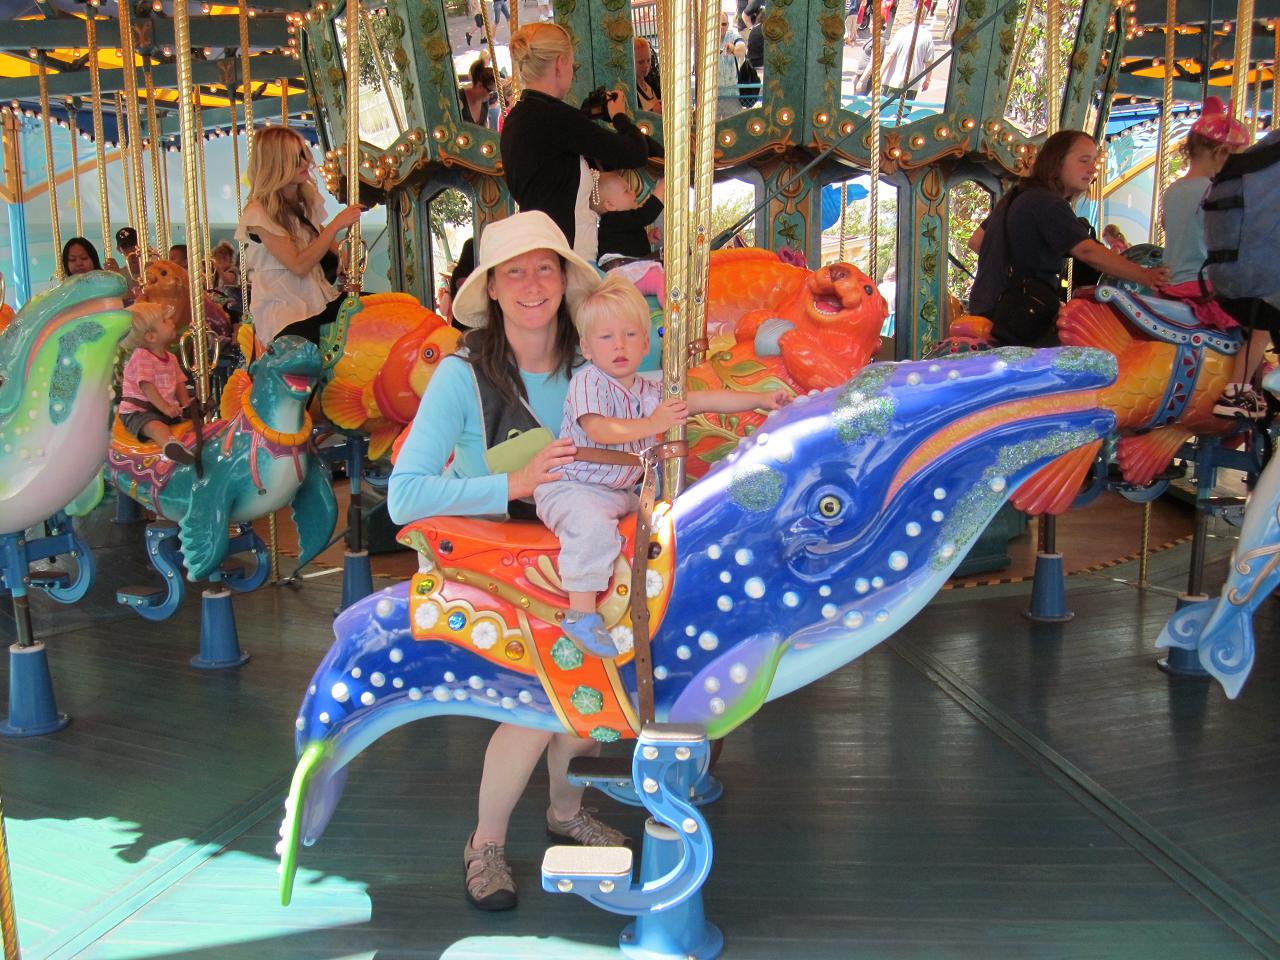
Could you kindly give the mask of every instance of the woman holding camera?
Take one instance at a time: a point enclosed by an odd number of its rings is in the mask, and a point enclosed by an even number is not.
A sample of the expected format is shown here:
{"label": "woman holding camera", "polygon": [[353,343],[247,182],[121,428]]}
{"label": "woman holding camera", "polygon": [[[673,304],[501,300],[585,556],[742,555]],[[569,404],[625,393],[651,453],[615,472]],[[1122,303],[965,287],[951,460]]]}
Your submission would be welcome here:
{"label": "woman holding camera", "polygon": [[648,142],[626,113],[626,103],[620,88],[607,94],[606,110],[613,132],[563,101],[573,82],[574,52],[569,32],[556,23],[535,23],[522,27],[511,39],[510,53],[523,93],[506,118],[501,135],[501,155],[508,188],[521,211],[540,210],[546,213],[565,235],[576,254],[591,261],[596,258],[598,221],[589,205],[594,181],[587,161],[602,169],[642,167],[648,156]]}

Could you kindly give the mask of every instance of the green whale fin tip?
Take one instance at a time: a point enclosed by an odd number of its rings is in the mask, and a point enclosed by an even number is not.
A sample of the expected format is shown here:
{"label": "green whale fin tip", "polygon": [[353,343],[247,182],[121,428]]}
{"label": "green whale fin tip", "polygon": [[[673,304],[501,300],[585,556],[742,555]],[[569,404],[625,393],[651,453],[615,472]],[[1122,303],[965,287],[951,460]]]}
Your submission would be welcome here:
{"label": "green whale fin tip", "polygon": [[295,769],[289,792],[285,801],[286,813],[282,830],[282,844],[280,850],[280,894],[282,906],[288,906],[291,900],[296,870],[302,823],[301,816],[309,784],[318,767],[327,757],[328,752],[323,741],[317,741],[308,745],[304,750]]}

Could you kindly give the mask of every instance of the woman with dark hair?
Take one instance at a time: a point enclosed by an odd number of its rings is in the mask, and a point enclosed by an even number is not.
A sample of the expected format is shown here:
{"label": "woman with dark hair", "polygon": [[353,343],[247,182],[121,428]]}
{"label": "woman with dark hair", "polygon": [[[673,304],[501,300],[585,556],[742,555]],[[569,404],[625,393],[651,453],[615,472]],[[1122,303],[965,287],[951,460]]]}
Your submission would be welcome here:
{"label": "woman with dark hair", "polygon": [[61,254],[64,275],[69,276],[102,269],[98,253],[90,241],[82,237],[72,237],[64,244]]}
{"label": "woman with dark hair", "polygon": [[1038,153],[1031,172],[1002,198],[967,244],[979,254],[977,272],[970,296],[969,313],[993,319],[992,337],[999,345],[1050,346],[1057,343],[1056,306],[1061,300],[1063,270],[1067,256],[1075,257],[1103,272],[1155,288],[1167,283],[1168,271],[1163,268],[1146,268],[1114,253],[1090,237],[1089,226],[1074,213],[1071,202],[1087,190],[1096,174],[1098,154],[1094,140],[1080,130],[1063,130],[1048,138]]}
{"label": "woman with dark hair", "polygon": [[[563,234],[545,213],[530,210],[488,225],[481,236],[476,268],[459,289],[453,307],[454,320],[470,329],[461,352],[442,360],[430,382],[389,481],[388,509],[398,525],[434,515],[534,517],[531,499],[536,486],[561,479],[560,469],[577,454],[570,439],[553,440],[533,452],[527,440],[553,436],[560,423],[580,340],[570,312],[600,283],[596,271],[573,252]],[[582,788],[570,785],[566,770],[572,757],[598,754],[599,744],[560,731],[558,722],[537,730],[504,723],[494,732],[486,752],[479,791],[477,825],[463,849],[467,900],[483,910],[504,910],[516,907],[516,889],[504,851],[510,817],[544,751],[551,790],[546,819],[548,832],[560,842],[594,846],[619,846],[626,838],[581,807]]]}
{"label": "woman with dark hair", "polygon": [[496,83],[495,73],[483,58],[477,58],[469,68],[470,86],[459,90],[459,103],[462,119],[467,122],[496,130],[498,126]]}

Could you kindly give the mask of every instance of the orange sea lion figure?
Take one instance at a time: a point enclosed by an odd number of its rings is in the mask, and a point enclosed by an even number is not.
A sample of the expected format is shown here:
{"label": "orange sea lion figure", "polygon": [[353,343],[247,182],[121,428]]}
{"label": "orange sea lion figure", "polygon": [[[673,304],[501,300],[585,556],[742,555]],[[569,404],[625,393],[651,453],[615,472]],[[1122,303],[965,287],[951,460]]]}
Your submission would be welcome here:
{"label": "orange sea lion figure", "polygon": [[[713,252],[709,271],[707,321],[709,348],[707,361],[688,371],[689,390],[726,388],[761,390],[785,387],[798,394],[843,384],[872,359],[880,345],[880,331],[889,307],[871,279],[849,263],[832,263],[815,272],[786,263],[770,251],[749,248]],[[702,415],[690,420],[690,454],[686,467],[690,477],[699,477],[763,421],[762,414]]]}

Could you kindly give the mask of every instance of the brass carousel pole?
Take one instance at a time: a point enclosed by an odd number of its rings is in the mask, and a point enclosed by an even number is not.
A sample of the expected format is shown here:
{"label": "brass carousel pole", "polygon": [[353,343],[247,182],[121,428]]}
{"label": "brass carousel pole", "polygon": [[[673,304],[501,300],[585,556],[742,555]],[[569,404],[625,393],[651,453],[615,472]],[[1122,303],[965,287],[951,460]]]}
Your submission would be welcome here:
{"label": "brass carousel pole", "polygon": [[127,124],[131,176],[135,198],[135,225],[139,239],[140,268],[145,269],[149,258],[148,217],[146,198],[141,126],[138,104],[138,94],[135,53],[131,7],[129,2],[119,2],[119,15],[120,47],[123,68],[125,120]]}
{"label": "brass carousel pole", "polygon": [[1164,229],[1162,219],[1163,192],[1167,183],[1170,158],[1168,146],[1172,119],[1174,62],[1176,55],[1175,47],[1176,31],[1176,0],[1166,0],[1166,23],[1165,27],[1163,97],[1160,110],[1151,215],[1150,242],[1154,244],[1164,244]]}
{"label": "brass carousel pole", "polygon": [[[345,11],[345,28],[347,39],[345,121],[347,205],[359,203],[360,184],[359,79],[358,41],[360,8],[360,0],[347,0]],[[357,219],[348,229],[345,242],[348,254],[346,276],[346,290],[348,297],[358,297],[362,280],[360,223]]]}
{"label": "brass carousel pole", "polygon": [[76,98],[70,97],[65,99],[68,118],[68,126],[71,135],[70,143],[73,201],[76,223],[76,236],[84,236],[83,218],[80,187],[80,176],[78,154],[78,143],[80,131],[78,127]]}
{"label": "brass carousel pole", "polygon": [[[135,229],[138,222],[134,190],[134,184],[131,153],[128,134],[124,117],[125,111],[123,96],[117,92],[114,96],[119,151],[126,204],[126,222]],[[135,279],[142,281],[142,251],[146,244],[146,236],[145,231],[138,233],[139,276]]]}
{"label": "brass carousel pole", "polygon": [[208,254],[211,249],[207,195],[207,184],[204,147],[205,139],[203,123],[203,106],[201,94],[197,86],[193,108],[199,137],[197,159],[199,218],[197,226],[202,236],[204,259],[192,260],[189,254],[188,261],[189,265],[194,264],[201,278],[202,291],[210,286]]}
{"label": "brass carousel pole", "polygon": [[278,84],[280,89],[281,111],[281,123],[282,127],[289,127],[289,110],[288,106],[289,94],[289,87],[287,78],[278,78]]}
{"label": "brass carousel pole", "polygon": [[61,254],[62,246],[56,185],[52,139],[52,120],[50,109],[47,76],[47,56],[43,51],[38,54],[38,80],[40,107],[42,121],[51,223],[52,239],[55,257],[55,278],[60,284],[65,278]]}
{"label": "brass carousel pole", "polygon": [[98,48],[96,32],[96,10],[86,6],[86,29],[92,103],[92,124],[98,175],[99,202],[100,206],[102,253],[104,259],[111,256],[111,233],[102,109],[102,99],[98,60]]}
{"label": "brass carousel pole", "polygon": [[[665,168],[668,201],[664,250],[666,294],[665,339],[663,353],[664,395],[667,399],[684,397],[691,330],[687,314],[690,310],[690,211],[688,201],[691,183],[690,107],[692,103],[691,23],[694,5],[681,0],[663,0],[670,45],[661,51],[660,61],[664,104]],[[683,487],[683,462],[678,459],[664,460],[662,490],[664,498],[672,499]],[[665,435],[668,441],[683,441],[686,431],[682,426],[673,428]]]}
{"label": "brass carousel pole", "polygon": [[[693,7],[702,20],[694,20],[694,36],[699,42],[699,68],[696,75],[696,178],[694,182],[694,218],[692,260],[692,301],[688,320],[690,352],[686,359],[688,366],[700,363],[705,352],[707,296],[711,235],[711,212],[717,108],[720,4],[715,0],[703,0]],[[682,460],[680,476],[684,476]]]}
{"label": "brass carousel pole", "polygon": [[1250,127],[1252,136],[1256,138],[1260,125],[1260,118],[1263,80],[1261,63],[1259,61],[1255,66],[1255,75],[1254,94],[1251,123]]}
{"label": "brass carousel pole", "polygon": [[883,38],[883,13],[880,0],[871,0],[873,11],[871,82],[869,116],[871,141],[869,175],[869,227],[868,274],[874,284],[878,278],[878,222],[879,186],[882,148],[881,115]]}
{"label": "brass carousel pole", "polygon": [[[189,263],[203,264],[207,255],[204,245],[204,233],[199,222],[200,212],[199,154],[203,143],[197,121],[197,91],[193,84],[189,13],[186,3],[176,3],[173,13],[184,192],[184,206],[187,225],[186,236]],[[209,370],[204,293],[201,270],[188,270],[188,277],[196,391],[202,407],[208,404],[210,393]]]}
{"label": "brass carousel pole", "polygon": [[6,836],[4,825],[2,799],[0,799],[0,945],[3,949],[3,960],[19,960],[20,955],[13,892]]}
{"label": "brass carousel pole", "polygon": [[1045,41],[1046,45],[1046,79],[1048,91],[1047,100],[1047,115],[1046,134],[1051,136],[1058,131],[1062,106],[1060,93],[1058,55],[1056,48],[1059,36],[1060,6],[1059,0],[1047,0]]}
{"label": "brass carousel pole", "polygon": [[1254,0],[1238,0],[1236,29],[1231,89],[1233,119],[1243,122],[1246,109],[1248,78],[1254,18]]}
{"label": "brass carousel pole", "polygon": [[171,245],[170,241],[166,189],[163,171],[163,136],[159,124],[155,101],[155,88],[151,64],[148,57],[144,70],[147,110],[147,129],[150,148],[150,155],[156,227],[156,242],[162,255],[166,255]]}

